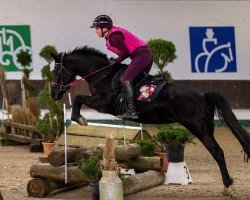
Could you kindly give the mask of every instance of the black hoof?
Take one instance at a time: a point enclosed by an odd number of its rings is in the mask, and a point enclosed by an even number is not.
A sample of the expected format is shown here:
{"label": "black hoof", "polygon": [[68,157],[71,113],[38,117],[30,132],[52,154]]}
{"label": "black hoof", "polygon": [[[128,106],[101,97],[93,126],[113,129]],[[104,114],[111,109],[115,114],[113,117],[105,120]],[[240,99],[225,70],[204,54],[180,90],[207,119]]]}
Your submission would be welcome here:
{"label": "black hoof", "polygon": [[79,115],[81,116],[73,117],[72,116],[71,120],[76,122],[77,123],[82,126],[87,126],[88,124],[86,120],[83,116]]}

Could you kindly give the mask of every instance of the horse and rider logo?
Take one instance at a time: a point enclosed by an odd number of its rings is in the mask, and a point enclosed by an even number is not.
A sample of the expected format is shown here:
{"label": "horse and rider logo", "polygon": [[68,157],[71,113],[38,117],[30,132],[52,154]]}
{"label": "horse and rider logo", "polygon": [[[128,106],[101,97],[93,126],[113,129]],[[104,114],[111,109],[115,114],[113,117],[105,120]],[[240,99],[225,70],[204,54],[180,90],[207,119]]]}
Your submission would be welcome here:
{"label": "horse and rider logo", "polygon": [[234,27],[189,27],[190,41],[191,55],[192,73],[208,73],[213,72],[217,73],[232,72],[237,72],[235,40]]}
{"label": "horse and rider logo", "polygon": [[[30,26],[26,25],[18,25],[16,26],[0,26],[0,65],[3,66],[6,71],[19,71],[23,69],[23,67],[17,61],[17,56],[16,56],[21,50],[26,51],[28,51],[31,55],[31,47],[30,30]],[[28,69],[32,68],[33,67],[29,66]]]}

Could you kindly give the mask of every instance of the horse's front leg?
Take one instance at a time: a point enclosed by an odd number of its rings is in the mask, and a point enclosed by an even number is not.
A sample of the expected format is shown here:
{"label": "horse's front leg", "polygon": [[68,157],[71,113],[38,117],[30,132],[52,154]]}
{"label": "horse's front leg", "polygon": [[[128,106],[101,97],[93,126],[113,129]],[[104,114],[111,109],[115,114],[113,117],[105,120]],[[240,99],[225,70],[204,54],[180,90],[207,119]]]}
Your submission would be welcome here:
{"label": "horse's front leg", "polygon": [[74,98],[73,103],[71,119],[72,120],[76,122],[80,125],[85,126],[89,125],[88,124],[86,120],[80,113],[81,106],[84,104],[85,105],[91,108],[96,109],[102,105],[102,101],[101,101],[100,97],[96,96],[90,96],[78,95]]}

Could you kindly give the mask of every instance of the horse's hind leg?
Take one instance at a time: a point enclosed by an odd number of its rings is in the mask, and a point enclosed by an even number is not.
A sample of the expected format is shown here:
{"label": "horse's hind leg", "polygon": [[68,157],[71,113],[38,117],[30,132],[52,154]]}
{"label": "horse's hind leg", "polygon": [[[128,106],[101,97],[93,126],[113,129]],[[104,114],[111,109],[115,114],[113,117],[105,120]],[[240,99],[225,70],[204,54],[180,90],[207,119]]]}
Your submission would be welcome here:
{"label": "horse's hind leg", "polygon": [[204,136],[201,140],[201,141],[204,145],[206,148],[211,154],[218,164],[221,172],[223,183],[225,187],[223,194],[224,195],[232,196],[234,192],[234,190],[232,186],[233,182],[232,178],[229,175],[226,164],[223,150],[221,148],[215,139],[214,136]]}
{"label": "horse's hind leg", "polygon": [[[210,126],[207,125],[209,124],[205,124],[204,121],[198,126],[191,125],[186,126],[203,144],[213,157],[215,159],[219,166],[221,173],[225,189],[223,193],[225,195],[232,196],[234,191],[231,185],[233,184],[233,180],[232,179],[229,175],[226,164],[223,151],[217,142],[214,137],[214,126],[212,121],[209,122]],[[201,128],[196,128],[199,127]]]}

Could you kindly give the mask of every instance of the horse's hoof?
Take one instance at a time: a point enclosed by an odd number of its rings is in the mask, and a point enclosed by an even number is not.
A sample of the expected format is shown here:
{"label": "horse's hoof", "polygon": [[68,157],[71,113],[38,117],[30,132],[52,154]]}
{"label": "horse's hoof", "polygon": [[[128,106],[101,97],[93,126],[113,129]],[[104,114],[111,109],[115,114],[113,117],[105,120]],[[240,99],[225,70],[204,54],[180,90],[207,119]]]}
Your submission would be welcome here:
{"label": "horse's hoof", "polygon": [[227,196],[234,197],[235,195],[235,190],[233,186],[231,184],[228,188],[224,187],[224,190],[222,194],[225,196]]}
{"label": "horse's hoof", "polygon": [[77,121],[79,125],[83,126],[87,126],[88,124],[85,118],[83,117],[78,117],[78,120]]}

